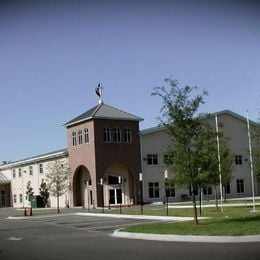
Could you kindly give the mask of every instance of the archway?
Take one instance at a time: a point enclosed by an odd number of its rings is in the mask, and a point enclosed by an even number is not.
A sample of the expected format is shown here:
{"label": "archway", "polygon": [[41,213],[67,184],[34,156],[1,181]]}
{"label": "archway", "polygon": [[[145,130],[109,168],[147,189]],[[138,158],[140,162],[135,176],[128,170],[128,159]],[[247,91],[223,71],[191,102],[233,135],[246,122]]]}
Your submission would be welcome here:
{"label": "archway", "polygon": [[89,207],[93,205],[92,192],[92,183],[89,171],[86,167],[81,165],[76,170],[73,177],[73,198],[74,206],[76,206]]}

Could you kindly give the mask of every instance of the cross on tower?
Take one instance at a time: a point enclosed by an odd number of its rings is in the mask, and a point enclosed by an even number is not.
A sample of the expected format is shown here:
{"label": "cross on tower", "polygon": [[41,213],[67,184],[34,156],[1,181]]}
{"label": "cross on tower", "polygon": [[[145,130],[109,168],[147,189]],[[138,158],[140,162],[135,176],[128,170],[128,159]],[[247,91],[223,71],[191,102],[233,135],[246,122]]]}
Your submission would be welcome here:
{"label": "cross on tower", "polygon": [[102,93],[104,88],[102,87],[101,83],[99,83],[95,90],[96,93],[99,98],[99,104],[103,103],[102,96],[103,98],[103,93]]}

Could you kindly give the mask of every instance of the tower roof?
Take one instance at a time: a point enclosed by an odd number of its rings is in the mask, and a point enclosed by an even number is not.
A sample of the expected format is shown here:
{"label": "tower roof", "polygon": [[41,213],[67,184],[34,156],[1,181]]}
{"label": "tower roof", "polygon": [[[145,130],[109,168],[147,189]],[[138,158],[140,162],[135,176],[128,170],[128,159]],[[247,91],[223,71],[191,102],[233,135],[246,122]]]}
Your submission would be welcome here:
{"label": "tower roof", "polygon": [[143,119],[139,117],[126,112],[108,105],[102,103],[94,107],[75,118],[64,124],[65,127],[67,127],[86,121],[93,119],[108,119],[121,120],[138,121],[142,121]]}

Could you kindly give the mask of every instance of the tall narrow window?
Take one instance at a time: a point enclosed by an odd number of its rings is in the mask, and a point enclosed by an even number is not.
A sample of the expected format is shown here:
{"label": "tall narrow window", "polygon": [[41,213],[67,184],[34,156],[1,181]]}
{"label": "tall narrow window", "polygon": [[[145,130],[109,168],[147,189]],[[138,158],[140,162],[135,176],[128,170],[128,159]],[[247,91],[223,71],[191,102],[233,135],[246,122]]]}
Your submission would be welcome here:
{"label": "tall narrow window", "polygon": [[114,142],[116,143],[120,143],[121,141],[121,129],[118,127],[117,126],[114,130]]}
{"label": "tall narrow window", "polygon": [[168,184],[170,183],[166,184],[166,196],[169,197],[175,197],[175,185],[173,184]]}
{"label": "tall narrow window", "polygon": [[15,194],[14,193],[13,198],[14,203],[17,203],[17,195]]}
{"label": "tall narrow window", "polygon": [[78,144],[81,145],[83,141],[82,130],[79,130],[78,133]]}
{"label": "tall narrow window", "polygon": [[76,146],[77,144],[77,137],[76,132],[73,132],[72,135],[72,142],[73,146]]}
{"label": "tall narrow window", "polygon": [[13,178],[16,178],[16,169],[13,169]]}
{"label": "tall narrow window", "polygon": [[242,165],[242,155],[235,155],[235,164],[238,165]]}
{"label": "tall narrow window", "polygon": [[231,183],[228,183],[224,186],[225,194],[230,194],[231,193],[230,184]]}
{"label": "tall narrow window", "polygon": [[104,135],[103,139],[104,137],[104,142],[106,143],[110,143],[111,141],[111,129],[107,127],[105,127],[104,130]]}
{"label": "tall narrow window", "polygon": [[124,129],[124,142],[127,143],[131,143],[132,142],[132,138],[131,129],[127,127]]}
{"label": "tall narrow window", "polygon": [[29,175],[32,176],[33,174],[33,166],[30,165],[29,168]]}
{"label": "tall narrow window", "polygon": [[151,182],[148,184],[149,192],[149,198],[159,198],[159,182]]}
{"label": "tall narrow window", "polygon": [[89,135],[88,128],[85,128],[84,131],[84,143],[89,143]]}
{"label": "tall narrow window", "polygon": [[22,169],[20,167],[18,170],[18,176],[21,177],[22,175]]}
{"label": "tall narrow window", "polygon": [[237,179],[237,193],[244,193],[244,180],[242,179]]}
{"label": "tall narrow window", "polygon": [[41,162],[39,165],[39,173],[43,173],[43,164]]}
{"label": "tall narrow window", "polygon": [[23,195],[21,194],[19,195],[20,203],[24,202],[23,201]]}

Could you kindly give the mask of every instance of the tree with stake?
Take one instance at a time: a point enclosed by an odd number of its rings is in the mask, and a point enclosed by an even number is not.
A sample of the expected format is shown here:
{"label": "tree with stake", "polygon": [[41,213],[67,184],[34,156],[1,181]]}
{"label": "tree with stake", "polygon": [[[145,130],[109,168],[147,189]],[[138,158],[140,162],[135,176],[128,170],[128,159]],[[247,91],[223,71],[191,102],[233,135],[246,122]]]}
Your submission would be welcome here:
{"label": "tree with stake", "polygon": [[45,208],[48,204],[49,195],[49,191],[48,186],[46,182],[42,181],[41,186],[40,184],[39,192],[43,199],[43,204]]}
{"label": "tree with stake", "polygon": [[[192,197],[194,222],[197,226],[198,222],[195,193],[201,181],[201,176],[205,171],[202,167],[202,147],[206,146],[208,141],[208,137],[211,136],[211,129],[205,126],[205,125],[196,114],[198,111],[200,105],[204,103],[204,99],[207,94],[206,91],[191,97],[193,91],[197,90],[197,88],[188,86],[180,87],[178,81],[170,78],[164,80],[167,86],[157,87],[152,94],[162,98],[162,106],[161,110],[162,116],[160,119],[161,124],[165,127],[167,132],[171,138],[171,144],[169,148],[169,153],[173,160],[171,168],[174,173],[174,182],[176,185],[189,187]],[[198,171],[199,167],[202,170]]]}
{"label": "tree with stake", "polygon": [[26,194],[28,198],[29,201],[30,199],[30,197],[33,196],[34,192],[33,193],[33,189],[31,185],[31,181],[28,181],[26,188],[27,188]]}
{"label": "tree with stake", "polygon": [[48,171],[47,178],[47,182],[48,188],[51,194],[57,198],[57,212],[60,213],[59,202],[59,198],[66,192],[69,187],[68,186],[68,177],[69,171],[67,165],[62,164],[61,162],[56,161],[50,164],[49,164],[47,169]]}
{"label": "tree with stake", "polygon": [[[252,151],[254,167],[255,171],[255,175],[257,180],[260,181],[260,119],[259,117],[257,125],[253,127],[253,134],[252,138],[253,144]],[[259,116],[260,118],[260,115]]]}

